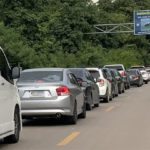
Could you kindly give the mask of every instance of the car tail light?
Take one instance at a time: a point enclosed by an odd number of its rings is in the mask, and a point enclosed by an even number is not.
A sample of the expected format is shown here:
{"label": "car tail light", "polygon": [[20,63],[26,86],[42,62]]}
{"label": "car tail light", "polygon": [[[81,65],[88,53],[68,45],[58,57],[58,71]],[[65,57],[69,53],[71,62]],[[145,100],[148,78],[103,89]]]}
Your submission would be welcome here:
{"label": "car tail light", "polygon": [[100,86],[104,86],[104,80],[102,79],[100,79],[96,82],[98,82]]}
{"label": "car tail light", "polygon": [[124,71],[122,71],[121,74],[122,77],[126,76],[126,72]]}
{"label": "car tail light", "polygon": [[136,80],[140,78],[138,76],[134,76],[133,79]]}
{"label": "car tail light", "polygon": [[57,88],[56,91],[58,96],[69,95],[70,92],[67,86],[61,86]]}

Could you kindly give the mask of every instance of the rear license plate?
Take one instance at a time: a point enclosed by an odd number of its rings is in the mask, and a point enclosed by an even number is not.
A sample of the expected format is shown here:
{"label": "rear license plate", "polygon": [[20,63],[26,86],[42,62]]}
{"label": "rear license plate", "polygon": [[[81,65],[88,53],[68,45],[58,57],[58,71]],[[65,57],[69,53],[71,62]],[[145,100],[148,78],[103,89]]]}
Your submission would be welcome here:
{"label": "rear license plate", "polygon": [[31,91],[31,96],[36,97],[44,97],[44,91]]}

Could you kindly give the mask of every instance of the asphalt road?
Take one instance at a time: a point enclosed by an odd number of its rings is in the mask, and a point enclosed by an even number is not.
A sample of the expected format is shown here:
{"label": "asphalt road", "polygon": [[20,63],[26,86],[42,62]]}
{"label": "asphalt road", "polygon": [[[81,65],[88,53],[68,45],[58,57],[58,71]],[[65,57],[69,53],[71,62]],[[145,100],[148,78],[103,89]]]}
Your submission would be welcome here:
{"label": "asphalt road", "polygon": [[64,120],[59,121],[54,119],[46,119],[30,121],[24,121],[23,129],[21,135],[20,142],[16,144],[0,144],[0,150],[63,150],[150,150],[150,88],[150,83],[140,88],[134,87],[122,94],[118,97],[108,104],[106,103],[102,103],[99,108],[95,108],[91,111],[87,112],[87,119],[79,119],[77,125],[68,125],[63,122]]}

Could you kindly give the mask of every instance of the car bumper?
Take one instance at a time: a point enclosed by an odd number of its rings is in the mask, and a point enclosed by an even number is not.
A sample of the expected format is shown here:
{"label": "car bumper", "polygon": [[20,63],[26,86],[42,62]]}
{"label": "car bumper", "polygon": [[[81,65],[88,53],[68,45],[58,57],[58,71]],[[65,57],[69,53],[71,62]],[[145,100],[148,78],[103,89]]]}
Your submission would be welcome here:
{"label": "car bumper", "polygon": [[106,95],[107,87],[103,86],[105,87],[99,87],[99,94],[100,98],[105,97],[106,97]]}
{"label": "car bumper", "polygon": [[47,116],[60,114],[61,115],[72,115],[73,113],[74,102],[73,99],[70,98],[70,96],[61,96],[57,99],[53,100],[47,100],[49,99],[45,100],[44,99],[36,100],[29,100],[31,99],[25,100],[21,100],[21,110],[22,116],[45,116],[45,115]]}
{"label": "car bumper", "polygon": [[139,84],[139,81],[137,80],[131,80],[130,83],[131,85],[135,85]]}

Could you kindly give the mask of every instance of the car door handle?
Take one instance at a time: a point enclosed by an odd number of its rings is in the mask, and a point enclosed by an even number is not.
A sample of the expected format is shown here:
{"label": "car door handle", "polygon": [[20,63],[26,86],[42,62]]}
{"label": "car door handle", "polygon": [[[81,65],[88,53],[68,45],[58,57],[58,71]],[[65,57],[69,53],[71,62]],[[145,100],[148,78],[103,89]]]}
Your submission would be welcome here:
{"label": "car door handle", "polygon": [[2,86],[6,84],[5,83],[1,83]]}

